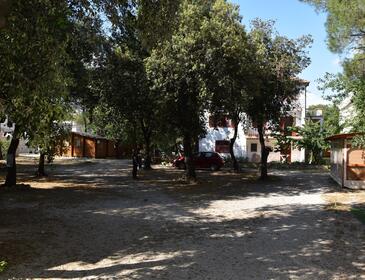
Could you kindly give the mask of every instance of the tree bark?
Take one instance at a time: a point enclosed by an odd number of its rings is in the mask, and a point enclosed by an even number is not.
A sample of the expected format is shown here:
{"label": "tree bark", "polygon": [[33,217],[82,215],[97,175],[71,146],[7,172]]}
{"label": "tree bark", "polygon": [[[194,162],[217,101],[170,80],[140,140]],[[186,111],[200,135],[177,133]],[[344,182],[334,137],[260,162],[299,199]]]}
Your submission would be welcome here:
{"label": "tree bark", "polygon": [[234,125],[234,134],[232,138],[230,140],[229,148],[230,154],[232,161],[233,166],[232,166],[234,171],[239,171],[239,165],[235,156],[234,151],[234,145],[237,138],[238,130],[238,122],[235,122]]}
{"label": "tree bark", "polygon": [[190,135],[185,135],[183,139],[184,153],[185,162],[186,170],[186,179],[188,182],[191,181],[195,181],[196,179],[196,175],[195,168],[192,156],[192,140]]}
{"label": "tree bark", "polygon": [[45,153],[41,152],[40,154],[38,167],[37,176],[42,177],[46,176],[45,169]]}
{"label": "tree bark", "polygon": [[144,165],[144,169],[149,170],[151,169],[151,130],[147,125],[147,128],[143,120],[141,120],[141,126],[145,143],[145,151],[146,153]]}
{"label": "tree bark", "polygon": [[269,153],[269,151],[267,147],[265,145],[264,133],[264,129],[263,124],[259,125],[258,124],[259,142],[260,140],[261,152],[260,173],[260,179],[265,179],[268,177],[267,168],[267,161]]}
{"label": "tree bark", "polygon": [[145,142],[145,146],[146,156],[144,164],[144,169],[148,170],[152,169],[151,166],[151,146],[149,138],[148,141],[146,138]]}
{"label": "tree bark", "polygon": [[5,28],[7,23],[7,16],[9,15],[10,7],[10,0],[0,0],[0,29]]}
{"label": "tree bark", "polygon": [[85,112],[83,116],[84,126],[84,132],[87,133],[88,127],[87,121],[87,117],[85,116]]}
{"label": "tree bark", "polygon": [[19,138],[15,138],[17,137],[15,133],[14,133],[13,137],[11,140],[10,145],[7,152],[7,173],[5,182],[4,186],[11,187],[16,185],[16,151],[18,147],[19,143]]}

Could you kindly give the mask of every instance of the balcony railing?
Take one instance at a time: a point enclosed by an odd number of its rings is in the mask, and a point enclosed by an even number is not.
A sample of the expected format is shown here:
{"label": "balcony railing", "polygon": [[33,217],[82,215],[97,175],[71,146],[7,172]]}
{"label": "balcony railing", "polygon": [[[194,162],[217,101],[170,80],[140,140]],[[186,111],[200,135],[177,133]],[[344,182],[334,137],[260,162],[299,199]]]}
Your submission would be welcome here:
{"label": "balcony railing", "polygon": [[254,128],[249,128],[246,133],[247,137],[257,137],[259,136],[258,129]]}

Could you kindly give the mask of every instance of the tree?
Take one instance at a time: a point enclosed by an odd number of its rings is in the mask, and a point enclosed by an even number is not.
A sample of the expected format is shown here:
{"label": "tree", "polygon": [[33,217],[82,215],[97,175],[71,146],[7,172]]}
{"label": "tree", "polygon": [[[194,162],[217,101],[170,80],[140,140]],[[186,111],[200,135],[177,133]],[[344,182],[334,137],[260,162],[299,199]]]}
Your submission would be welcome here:
{"label": "tree", "polygon": [[93,116],[94,110],[100,100],[97,82],[100,78],[100,68],[104,61],[105,57],[106,40],[102,30],[102,23],[99,17],[86,14],[78,18],[72,18],[72,29],[69,31],[72,35],[67,50],[70,57],[70,61],[68,68],[73,81],[70,85],[70,93],[71,101],[78,110],[78,115],[82,120],[83,125],[85,132],[88,132],[93,121]]}
{"label": "tree", "polygon": [[223,1],[218,1],[213,7],[213,13],[216,15],[210,19],[206,42],[209,49],[209,55],[214,63],[209,66],[206,79],[208,89],[213,94],[209,109],[215,119],[219,119],[227,117],[232,121],[234,132],[230,141],[229,149],[234,171],[239,171],[239,166],[234,153],[234,145],[237,138],[239,125],[245,118],[244,114],[247,102],[248,94],[248,86],[250,78],[251,66],[252,61],[251,56],[251,49],[248,43],[248,39],[244,27],[241,23],[241,18],[239,14],[238,6],[232,6]]}
{"label": "tree", "polygon": [[138,0],[137,4],[136,27],[139,33],[139,36],[142,46],[149,52],[159,44],[170,38],[174,31],[178,23],[181,0],[159,0],[155,1],[145,0]]}
{"label": "tree", "polygon": [[[5,185],[12,186],[16,184],[16,165],[15,156],[20,137],[30,138],[33,134],[43,117],[43,103],[52,104],[51,100],[56,98],[66,91],[68,80],[66,68],[68,57],[66,50],[68,40],[67,31],[69,27],[68,14],[68,7],[65,2],[59,1],[33,0],[29,1],[12,1],[5,28],[0,30],[0,66],[0,84],[0,98],[3,102],[3,112],[10,120],[16,124],[7,155],[7,173]],[[52,110],[52,106],[47,109]]]}
{"label": "tree", "polygon": [[64,121],[68,119],[70,115],[69,113],[70,109],[69,103],[65,100],[61,98],[53,99],[53,103],[48,103],[49,100],[43,100],[43,106],[44,110],[42,113],[43,118],[39,122],[35,130],[29,138],[28,145],[37,149],[38,149],[40,155],[38,165],[37,176],[41,177],[46,176],[45,167],[45,162],[46,156],[49,163],[53,161],[55,155],[62,155],[66,149],[65,145],[65,141],[69,139],[70,133],[70,129]]}
{"label": "tree", "polygon": [[364,82],[365,76],[365,6],[363,0],[342,1],[340,0],[302,0],[302,1],[315,5],[318,10],[327,12],[327,19],[326,26],[328,37],[328,46],[330,50],[336,53],[350,53],[350,56],[343,61],[344,72],[336,75],[327,74],[322,81],[322,90],[330,89],[336,93],[330,96],[332,99],[341,100],[345,97],[350,96],[352,100],[358,116],[353,119],[357,122],[352,127],[358,131],[365,131],[365,122],[363,121],[365,116],[365,84]]}
{"label": "tree", "polygon": [[365,82],[364,78],[357,75],[351,75],[345,71],[345,73],[340,73],[336,75],[327,74],[321,81],[321,88],[325,93],[329,88],[332,92],[326,97],[337,104],[346,98],[349,97],[355,109],[354,116],[349,120],[345,120],[345,123],[341,124],[341,129],[347,127],[353,132],[358,132],[365,131]]}
{"label": "tree", "polygon": [[[168,125],[183,141],[187,181],[196,179],[195,169],[192,160],[193,147],[199,137],[204,133],[205,113],[209,108],[213,93],[218,90],[213,73],[219,67],[215,67],[215,58],[220,54],[230,56],[227,60],[232,58],[232,53],[228,53],[229,48],[234,47],[237,51],[237,42],[233,43],[229,40],[237,40],[242,37],[243,27],[237,28],[239,18],[235,7],[222,0],[215,1],[182,1],[178,26],[173,34],[171,39],[166,41],[153,50],[151,55],[147,60],[147,73],[155,92],[159,93],[159,110],[164,119],[169,121]],[[225,32],[236,35],[233,37],[227,36],[221,37]],[[231,82],[227,81],[226,88]],[[226,44],[227,49],[223,49]]]}
{"label": "tree", "polygon": [[270,135],[275,138],[276,142],[274,149],[274,152],[278,152],[282,155],[284,155],[283,158],[284,163],[289,163],[289,155],[288,157],[292,144],[293,140],[291,136],[291,131],[292,131],[290,127],[287,127],[283,129],[275,129],[277,130]]}
{"label": "tree", "polygon": [[320,11],[327,11],[327,19],[326,26],[328,37],[328,45],[331,51],[336,52],[342,52],[349,48],[356,48],[363,51],[365,46],[364,44],[365,30],[365,6],[363,0],[353,0],[349,1],[335,0],[300,0],[312,4]]}
{"label": "tree", "polygon": [[298,127],[294,129],[301,137],[300,139],[293,139],[294,145],[300,148],[303,148],[310,152],[310,156],[309,163],[312,164],[319,164],[321,159],[321,155],[322,151],[329,148],[329,144],[327,143],[325,139],[328,136],[322,128],[320,123],[312,121],[307,121],[303,127]]}
{"label": "tree", "polygon": [[318,105],[313,105],[309,106],[308,110],[308,114],[309,116],[314,115],[315,110],[321,110],[322,112],[323,120],[322,129],[325,133],[328,137],[329,136],[340,133],[342,131],[343,125],[340,124],[340,114],[339,109],[336,104],[328,105],[320,104],[316,104]]}
{"label": "tree", "polygon": [[265,130],[270,127],[277,127],[280,119],[291,107],[291,105],[296,101],[302,82],[295,77],[305,68],[309,65],[310,60],[306,53],[305,49],[311,43],[311,38],[307,36],[294,40],[277,35],[273,27],[273,22],[263,22],[259,20],[254,20],[250,37],[251,43],[254,47],[255,51],[253,65],[257,66],[252,69],[253,73],[250,86],[250,96],[247,103],[247,108],[246,112],[253,123],[257,126],[261,148],[261,158],[260,171],[262,180],[267,177],[267,160],[270,150],[265,144]]}
{"label": "tree", "polygon": [[99,83],[98,87],[100,100],[104,104],[97,107],[97,123],[92,126],[99,132],[110,136],[117,140],[123,140],[132,144],[136,150],[143,143],[145,154],[144,168],[151,169],[151,153],[158,123],[156,116],[157,108],[156,104],[157,100],[151,91],[148,83],[144,61],[150,54],[150,50],[158,44],[169,38],[176,22],[180,1],[165,0],[151,1],[139,0],[137,1],[110,1],[116,4],[104,9],[111,25],[111,30],[108,40],[108,47],[103,65],[98,78]]}
{"label": "tree", "polygon": [[[151,144],[153,135],[155,131],[156,99],[152,94],[149,89],[142,55],[138,52],[123,46],[124,48],[120,47],[110,50],[103,74],[104,80],[102,88],[102,101],[106,104],[108,108],[106,112],[117,112],[108,123],[114,124],[118,123],[118,126],[113,125],[108,128],[112,129],[116,128],[120,129],[120,125],[123,124],[123,133],[130,134],[128,139],[134,139],[134,148],[137,149],[139,143],[144,143],[145,152],[146,156],[145,161],[145,168],[149,170],[151,162]],[[118,131],[114,132],[108,131],[115,135]]]}

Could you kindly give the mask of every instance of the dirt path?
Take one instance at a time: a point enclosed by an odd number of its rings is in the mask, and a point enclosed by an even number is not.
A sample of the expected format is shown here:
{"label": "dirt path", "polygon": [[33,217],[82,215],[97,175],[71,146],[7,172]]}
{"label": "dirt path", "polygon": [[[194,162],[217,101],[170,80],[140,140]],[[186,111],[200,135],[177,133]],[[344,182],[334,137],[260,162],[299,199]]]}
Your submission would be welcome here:
{"label": "dirt path", "polygon": [[326,210],[326,195],[336,191],[336,186],[324,173],[276,172],[273,180],[262,184],[254,180],[246,181],[241,177],[200,172],[200,176],[210,178],[211,185],[182,186],[170,181],[177,171],[157,170],[142,175],[142,179],[136,182],[129,179],[130,168],[125,161],[110,160],[81,162],[55,165],[51,172],[52,176],[45,182],[41,180],[32,184],[34,190],[18,193],[0,193],[0,258],[7,258],[9,265],[7,271],[0,275],[0,279],[205,279],[365,279],[365,226],[361,224],[347,212]]}

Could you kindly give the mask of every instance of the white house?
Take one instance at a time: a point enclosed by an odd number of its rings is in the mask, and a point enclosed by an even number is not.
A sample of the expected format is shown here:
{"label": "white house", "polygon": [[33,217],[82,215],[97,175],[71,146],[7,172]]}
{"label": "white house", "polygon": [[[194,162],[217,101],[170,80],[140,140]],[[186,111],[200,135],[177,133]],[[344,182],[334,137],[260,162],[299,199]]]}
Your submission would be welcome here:
{"label": "white house", "polygon": [[344,125],[343,132],[344,133],[349,133],[352,129],[351,123],[352,123],[354,116],[356,116],[356,110],[352,102],[352,96],[351,94],[343,100],[340,104],[339,106],[340,114],[340,125]]}
{"label": "white house", "polygon": [[[213,125],[208,115],[207,117],[206,129],[207,135],[199,140],[199,151],[215,151],[219,153],[223,156],[229,156],[229,142],[233,135],[234,131],[231,121],[226,118],[220,121],[217,125]],[[237,138],[234,147],[234,152],[236,157],[245,159],[250,162],[259,162],[261,158],[260,154],[261,146],[259,142],[258,132],[257,129],[252,127],[246,128],[240,123],[239,125]],[[288,117],[282,119],[282,126],[303,126],[305,122],[306,100],[306,88],[310,83],[304,80],[297,99],[292,111],[288,112]],[[268,161],[282,161],[284,157],[288,157],[290,162],[305,162],[305,151],[296,149],[295,147],[291,147],[289,153],[285,155],[278,152],[270,152],[268,159]],[[275,147],[275,139],[267,133],[266,140],[267,146],[271,147]],[[293,134],[292,137],[299,137]]]}
{"label": "white house", "polygon": [[[8,119],[4,119],[6,120],[2,123],[0,123],[0,140],[3,141],[8,141],[11,139],[12,135],[13,132],[15,128],[15,124],[10,122],[8,122]],[[22,153],[28,153],[33,152],[33,149],[30,149],[27,145],[27,141],[22,138],[21,138],[18,146],[17,153],[17,154]]]}

